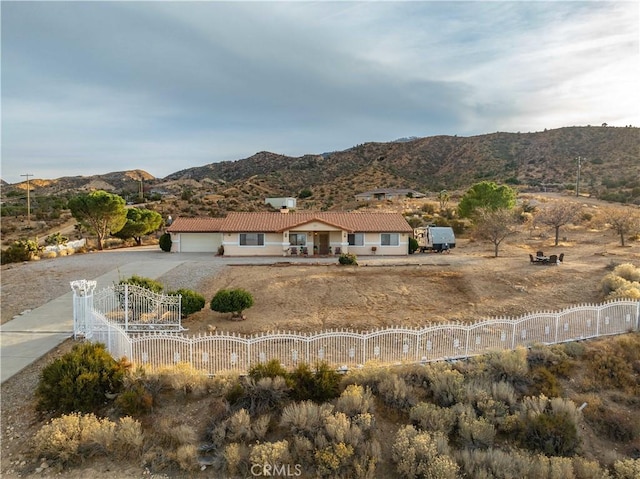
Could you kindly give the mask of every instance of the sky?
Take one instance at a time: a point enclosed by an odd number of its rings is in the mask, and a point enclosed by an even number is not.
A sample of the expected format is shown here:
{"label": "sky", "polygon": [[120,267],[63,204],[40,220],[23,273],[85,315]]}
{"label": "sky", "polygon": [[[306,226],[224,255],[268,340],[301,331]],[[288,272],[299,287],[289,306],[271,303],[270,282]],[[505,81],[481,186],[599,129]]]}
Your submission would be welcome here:
{"label": "sky", "polygon": [[99,174],[140,168],[159,178],[183,169],[223,161],[243,159],[263,150],[295,157],[345,149],[366,142],[385,142],[404,137],[446,135],[470,136],[502,131],[525,132],[579,125],[640,126],[640,1],[540,1],[236,2],[102,1],[1,1],[1,178],[11,184],[24,180],[23,173],[42,178]]}

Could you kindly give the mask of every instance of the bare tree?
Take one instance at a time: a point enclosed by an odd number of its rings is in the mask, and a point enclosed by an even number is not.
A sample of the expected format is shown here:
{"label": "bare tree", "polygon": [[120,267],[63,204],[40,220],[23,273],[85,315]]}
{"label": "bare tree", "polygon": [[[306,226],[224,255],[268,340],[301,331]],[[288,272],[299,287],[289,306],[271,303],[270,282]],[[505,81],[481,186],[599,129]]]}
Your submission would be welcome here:
{"label": "bare tree", "polygon": [[480,209],[476,211],[475,217],[475,234],[479,239],[488,240],[494,245],[494,251],[495,257],[498,257],[500,244],[509,236],[518,232],[518,224],[516,216],[513,210],[502,208],[495,210]]}
{"label": "bare tree", "polygon": [[620,236],[620,242],[621,246],[625,246],[625,236],[636,233],[640,233],[640,210],[627,207],[622,207],[614,208],[613,207],[603,209],[602,218],[605,223]]}
{"label": "bare tree", "polygon": [[578,218],[582,208],[580,204],[572,202],[564,201],[551,204],[541,209],[535,218],[535,223],[546,225],[554,228],[555,232],[555,245],[557,246],[559,242],[559,232],[561,227],[573,222]]}

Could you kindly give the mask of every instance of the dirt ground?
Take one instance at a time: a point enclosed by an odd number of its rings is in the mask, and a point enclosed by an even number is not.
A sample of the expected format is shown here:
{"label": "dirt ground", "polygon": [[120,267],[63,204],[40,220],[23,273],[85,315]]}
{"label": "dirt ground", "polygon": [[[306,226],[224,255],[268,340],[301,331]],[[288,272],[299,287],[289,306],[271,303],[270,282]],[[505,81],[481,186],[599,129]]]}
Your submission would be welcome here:
{"label": "dirt ground", "polygon": [[[359,258],[360,266],[339,266],[337,262],[330,264],[228,266],[218,275],[205,278],[189,287],[204,295],[207,301],[205,309],[184,321],[189,334],[205,333],[215,330],[249,334],[269,330],[312,331],[343,328],[363,331],[388,326],[424,326],[431,322],[459,321],[470,322],[493,316],[516,316],[532,311],[561,309],[575,304],[597,302],[603,299],[600,287],[601,278],[616,264],[627,263],[640,264],[640,241],[629,241],[629,246],[621,247],[617,236],[606,230],[590,230],[585,227],[562,228],[563,240],[555,247],[550,231],[524,232],[505,241],[497,258],[493,257],[493,245],[462,238],[450,254],[418,254],[396,259]],[[32,394],[42,367],[71,348],[71,340],[1,385],[1,477],[19,477],[16,471],[35,470],[47,462],[29,456],[29,441],[41,424],[35,411]],[[85,272],[75,261],[72,272],[53,260],[55,267],[34,269],[15,265],[3,267],[2,289],[39,282],[63,282],[81,277],[91,278],[104,273],[88,260]],[[108,478],[154,476],[139,466],[124,470],[108,461],[100,460],[61,474],[44,467],[27,477]],[[231,321],[228,315],[210,311],[208,303],[217,290],[224,287],[241,287],[253,293],[256,304],[245,312],[246,321]],[[13,314],[38,306],[38,288],[24,288],[12,302]],[[565,254],[564,262],[558,266],[530,265],[528,254],[541,249],[547,254]]]}
{"label": "dirt ground", "polygon": [[[392,263],[377,263],[363,258],[359,267],[348,267],[336,265],[231,266],[222,275],[205,279],[198,289],[209,300],[219,288],[240,287],[253,293],[256,304],[245,312],[247,320],[239,322],[229,320],[229,315],[211,311],[208,307],[183,321],[190,334],[205,333],[211,330],[237,332],[248,334],[264,331],[313,331],[342,328],[363,331],[390,326],[422,327],[428,324],[452,321],[473,322],[490,317],[503,316],[515,317],[532,311],[557,310],[576,304],[598,302],[602,300],[600,281],[613,265],[628,262],[640,264],[640,244],[620,248],[615,237],[609,233],[574,229],[566,232],[567,239],[555,247],[552,240],[519,236],[501,248],[499,257],[493,257],[490,245],[462,239],[450,254],[415,254]],[[530,265],[528,254],[541,248],[547,254],[565,254],[564,262],[558,266]]]}

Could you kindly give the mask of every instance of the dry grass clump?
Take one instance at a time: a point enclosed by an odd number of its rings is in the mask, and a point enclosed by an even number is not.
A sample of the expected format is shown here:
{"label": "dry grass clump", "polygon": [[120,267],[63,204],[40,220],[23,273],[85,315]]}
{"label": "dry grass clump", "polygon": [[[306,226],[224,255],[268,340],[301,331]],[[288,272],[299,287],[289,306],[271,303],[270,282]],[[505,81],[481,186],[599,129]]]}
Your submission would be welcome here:
{"label": "dry grass clump", "polygon": [[612,272],[607,274],[601,281],[601,286],[605,299],[627,298],[632,299],[640,299],[640,268],[628,263],[617,265]]}
{"label": "dry grass clump", "polygon": [[392,459],[396,465],[397,472],[406,478],[447,479],[457,479],[459,471],[459,467],[449,455],[449,446],[445,435],[439,432],[432,433],[417,430],[412,426],[408,425],[400,428],[397,433],[392,448]]}
{"label": "dry grass clump", "polygon": [[46,457],[62,464],[70,464],[79,462],[85,458],[96,455],[105,455],[117,458],[126,458],[138,454],[142,449],[144,438],[140,423],[128,417],[122,418],[115,422],[105,418],[99,418],[92,414],[73,413],[55,418],[41,428],[34,437],[33,444],[33,450],[40,457]]}

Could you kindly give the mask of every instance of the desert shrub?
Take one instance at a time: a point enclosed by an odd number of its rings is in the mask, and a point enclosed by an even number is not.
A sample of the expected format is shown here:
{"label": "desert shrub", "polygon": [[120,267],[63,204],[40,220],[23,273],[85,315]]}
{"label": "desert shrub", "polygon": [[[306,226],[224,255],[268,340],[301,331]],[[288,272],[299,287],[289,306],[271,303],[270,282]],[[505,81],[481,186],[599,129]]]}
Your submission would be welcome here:
{"label": "desert shrub", "polygon": [[163,285],[159,282],[150,278],[143,277],[135,275],[133,275],[129,278],[121,280],[118,284],[124,284],[135,285],[149,290],[156,293],[161,293],[163,290]]}
{"label": "desert shrub", "polygon": [[256,381],[252,378],[248,378],[242,385],[241,392],[237,398],[231,400],[227,394],[227,398],[232,406],[237,409],[243,408],[247,410],[251,416],[254,416],[273,411],[278,411],[283,407],[287,400],[290,389],[284,378],[280,377],[271,378],[265,377]]}
{"label": "desert shrub", "polygon": [[325,418],[332,413],[333,406],[326,404],[319,405],[311,401],[302,401],[285,406],[281,416],[280,425],[296,434],[312,439],[316,431],[324,425]]}
{"label": "desert shrub", "polygon": [[453,369],[447,364],[438,363],[428,366],[427,368],[431,392],[435,403],[443,407],[448,407],[455,404],[463,399],[465,393],[463,384],[464,382],[464,376],[458,371]]}
{"label": "desert shrub", "polygon": [[473,478],[502,479],[521,477],[532,478],[541,476],[534,476],[532,472],[535,461],[534,457],[517,450],[507,452],[499,449],[475,450],[467,449],[456,451],[456,458],[465,477]]}
{"label": "desert shrub", "polygon": [[581,358],[584,354],[586,350],[584,343],[575,341],[571,341],[563,344],[562,347],[564,351],[570,358],[577,359]]}
{"label": "desert shrub", "polygon": [[225,313],[233,313],[234,316],[242,316],[243,311],[253,306],[254,302],[253,296],[247,291],[241,288],[235,289],[224,289],[220,290],[215,294],[210,303],[210,308],[214,311]]}
{"label": "desert shrub", "polygon": [[168,293],[166,294],[175,295],[181,295],[181,314],[182,318],[186,318],[186,317],[203,309],[206,303],[204,296],[192,290],[186,289],[178,289],[177,291]]}
{"label": "desert shrub", "polygon": [[247,442],[253,440],[252,423],[251,418],[248,412],[244,409],[240,409],[229,418],[227,422],[227,438],[234,442],[239,441]]}
{"label": "desert shrub", "polygon": [[575,457],[572,459],[573,471],[576,479],[611,479],[609,472],[601,467],[598,462],[588,460],[582,457]]}
{"label": "desert shrub", "polygon": [[631,412],[614,409],[605,405],[599,397],[594,395],[590,395],[584,399],[587,403],[587,407],[583,411],[585,422],[591,426],[598,435],[609,440],[624,442],[632,441],[640,437],[640,424],[634,420]]}
{"label": "desert shrub", "polygon": [[532,416],[526,417],[523,422],[519,437],[520,444],[524,447],[533,451],[541,452],[546,455],[559,456],[570,456],[574,455],[580,444],[580,440],[576,423],[565,413],[558,413],[545,412]]}
{"label": "desert shrub", "polygon": [[43,250],[43,248],[39,246],[37,241],[31,240],[20,240],[12,243],[6,250],[2,251],[2,264],[5,264],[14,262],[29,261],[37,257]]}
{"label": "desert shrub", "polygon": [[159,381],[164,389],[182,392],[184,395],[203,396],[208,390],[209,381],[207,372],[204,370],[199,370],[195,368],[188,362],[180,362],[173,365],[160,368],[153,374],[157,376]]}
{"label": "desert shrub", "polygon": [[275,465],[290,464],[289,444],[287,440],[283,440],[276,442],[267,442],[254,445],[251,449],[249,457],[251,464],[266,465]]}
{"label": "desert shrub", "polygon": [[124,414],[132,416],[138,416],[150,412],[153,406],[153,396],[140,384],[135,384],[126,389],[117,396],[115,403],[116,405]]}
{"label": "desert shrub", "polygon": [[338,257],[339,264],[344,265],[358,265],[357,261],[357,257],[355,254],[347,253],[343,253]]}
{"label": "desert shrub", "polygon": [[198,461],[198,449],[196,445],[192,444],[185,444],[178,447],[175,452],[175,460],[181,469],[186,471],[193,472],[200,470],[200,465]]}
{"label": "desert shrub", "polygon": [[640,475],[640,459],[636,458],[637,459],[627,459],[616,461],[613,465],[614,475],[615,479],[637,479]]}
{"label": "desert shrub", "polygon": [[527,376],[529,371],[527,359],[527,349],[523,347],[519,347],[512,351],[505,351],[493,353],[487,355],[486,362],[488,369],[488,374],[496,381],[508,381],[516,387],[528,383]]}
{"label": "desert shrub", "polygon": [[278,359],[272,359],[265,363],[258,363],[251,367],[248,372],[248,376],[256,380],[261,379],[265,377],[274,378],[278,376],[285,378],[288,376],[288,372],[281,363]]}
{"label": "desert shrub", "polygon": [[414,405],[416,401],[414,396],[403,378],[393,373],[387,373],[377,386],[377,392],[380,399],[388,406],[399,409],[408,409]]}
{"label": "desert shrub", "polygon": [[483,417],[477,418],[465,415],[458,416],[457,427],[457,443],[461,448],[478,449],[478,448],[485,449],[492,446],[496,435],[496,427]]}
{"label": "desert shrub", "polygon": [[126,457],[137,454],[141,451],[144,440],[140,423],[129,418],[123,418],[116,422],[90,414],[73,413],[58,417],[41,427],[34,437],[32,445],[36,455],[64,464],[70,464],[80,462],[83,458],[96,454],[111,455],[115,458]]}
{"label": "desert shrub", "polygon": [[66,245],[69,240],[69,238],[64,236],[59,232],[57,232],[46,237],[44,241],[45,245],[49,246]]}
{"label": "desert shrub", "polygon": [[372,413],[374,409],[374,403],[373,396],[369,388],[365,388],[359,385],[349,385],[341,394],[337,400],[335,406],[336,411],[345,413],[347,416],[352,418],[356,416],[365,414]]}
{"label": "desert shrub", "polygon": [[166,252],[170,252],[172,247],[172,243],[171,236],[169,233],[165,233],[160,236],[159,241],[159,246],[162,251]]}
{"label": "desert shrub", "polygon": [[614,269],[612,273],[630,282],[640,282],[640,268],[630,263],[626,263],[618,265]]}
{"label": "desert shrub", "polygon": [[563,392],[562,387],[555,374],[554,374],[545,367],[540,367],[532,368],[530,375],[532,380],[527,392],[533,395],[544,394],[545,396],[554,397],[561,396]]}
{"label": "desert shrub", "polygon": [[297,400],[301,400],[310,399],[317,402],[325,402],[338,396],[341,378],[340,374],[332,368],[325,362],[321,362],[316,365],[314,372],[305,364],[301,364],[292,372],[290,376],[292,387],[292,397]]}
{"label": "desert shrub", "polygon": [[241,475],[248,470],[249,450],[246,445],[238,443],[230,443],[224,447],[222,455],[224,463],[224,468],[231,477],[236,477]]}
{"label": "desert shrub", "polygon": [[328,445],[321,449],[317,449],[314,454],[318,475],[321,477],[325,476],[336,477],[340,477],[346,474],[346,470],[349,463],[354,454],[354,449],[351,445],[340,442],[340,443]]}
{"label": "desert shrub", "polygon": [[175,449],[183,445],[196,444],[198,440],[198,435],[193,426],[183,423],[177,423],[173,418],[163,418],[155,423],[153,441],[163,446],[166,448]]}
{"label": "desert shrub", "polygon": [[586,361],[589,375],[590,383],[583,384],[589,389],[599,390],[606,389],[620,389],[632,393],[640,391],[640,377],[634,370],[633,365],[636,358],[634,354],[634,348],[637,352],[637,346],[633,347],[634,341],[632,340],[628,342],[629,348],[619,347],[616,342],[610,342],[590,347],[583,357]]}
{"label": "desert shrub", "polygon": [[537,367],[542,367],[546,368],[555,375],[559,375],[565,377],[569,377],[574,365],[564,346],[555,346],[535,345],[528,351],[527,360],[529,369],[533,369]]}
{"label": "desert shrub", "polygon": [[97,343],[82,343],[74,346],[70,352],[55,360],[44,368],[41,373],[36,391],[39,410],[67,413],[74,411],[85,412],[93,411],[105,403],[105,394],[118,392],[122,389],[124,376],[130,365],[123,360],[119,361],[114,360],[108,352],[103,344]]}
{"label": "desert shrub", "polygon": [[440,433],[419,432],[412,425],[399,428],[392,447],[392,459],[396,465],[397,472],[403,477],[409,478],[440,479],[454,479],[458,477],[459,468],[453,459],[448,456],[449,450],[446,438]]}
{"label": "desert shrub", "polygon": [[451,432],[456,422],[456,416],[454,410],[448,408],[444,408],[428,402],[420,402],[411,408],[409,415],[410,419],[414,425],[418,426],[421,430],[432,431],[439,431],[447,435]]}

